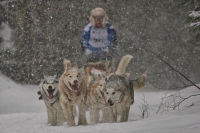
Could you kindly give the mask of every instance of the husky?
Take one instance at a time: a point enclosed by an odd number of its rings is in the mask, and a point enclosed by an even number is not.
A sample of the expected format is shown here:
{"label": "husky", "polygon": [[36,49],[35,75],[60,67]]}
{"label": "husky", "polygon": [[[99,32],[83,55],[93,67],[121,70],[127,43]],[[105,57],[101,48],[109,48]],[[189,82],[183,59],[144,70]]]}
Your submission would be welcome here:
{"label": "husky", "polygon": [[64,62],[64,69],[65,69],[64,73],[60,76],[59,83],[60,98],[60,102],[64,115],[65,116],[67,121],[70,126],[75,126],[75,122],[73,112],[73,108],[76,106],[78,106],[79,115],[78,118],[78,125],[87,125],[86,115],[85,110],[86,112],[86,106],[85,104],[87,100],[87,84],[85,80],[83,75],[80,73],[78,68],[76,64],[73,68],[70,61],[65,59]]}
{"label": "husky", "polygon": [[106,108],[105,109],[106,104],[103,91],[101,90],[103,90],[103,86],[105,83],[105,78],[100,76],[99,74],[97,78],[97,79],[92,86],[90,86],[89,100],[90,106],[89,110],[90,116],[90,123],[92,124],[96,124],[100,121],[99,120],[100,115],[99,114],[101,110],[103,115],[102,119],[104,122],[108,122],[108,116]]}
{"label": "husky", "polygon": [[[106,104],[106,100],[104,96],[103,87],[105,83],[105,77],[98,75],[97,80],[90,86],[90,90],[89,97],[88,96],[90,106],[89,110],[90,114],[90,123],[93,124],[97,124],[99,121],[99,113],[101,110],[103,115],[102,118],[103,122],[109,122],[109,117],[107,111],[106,107],[105,109]],[[133,57],[134,56],[129,55],[125,55],[121,60],[118,66],[118,68],[115,74],[120,75],[122,75],[126,77],[129,77],[130,74],[129,73],[125,73],[126,68],[130,61]],[[108,73],[110,74],[106,76],[108,77],[114,74],[115,73]]]}
{"label": "husky", "polygon": [[62,109],[59,102],[59,90],[58,79],[56,79],[56,76],[46,76],[43,81],[39,84],[39,88],[38,95],[40,95],[39,100],[43,99],[45,103],[47,111],[48,119],[48,123],[52,125],[53,126],[61,126],[65,120],[64,117],[64,113],[63,115]]}
{"label": "husky", "polygon": [[120,122],[127,122],[128,120],[129,113],[130,107],[134,102],[134,90],[139,90],[143,88],[145,84],[147,76],[144,73],[139,79],[135,80],[129,80],[125,77],[120,75],[114,74],[109,77],[109,79],[106,78],[106,82],[104,85],[103,89],[104,95],[106,99],[106,103],[109,107],[107,109],[109,116],[110,123],[117,122],[117,117],[118,113],[117,108],[120,107],[121,109],[121,115]]}

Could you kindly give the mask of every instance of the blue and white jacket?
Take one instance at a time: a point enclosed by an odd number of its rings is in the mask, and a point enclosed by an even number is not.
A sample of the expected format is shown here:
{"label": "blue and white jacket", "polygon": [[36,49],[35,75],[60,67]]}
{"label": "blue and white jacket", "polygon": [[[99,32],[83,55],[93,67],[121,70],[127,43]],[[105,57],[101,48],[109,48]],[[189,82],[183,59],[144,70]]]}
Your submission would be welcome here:
{"label": "blue and white jacket", "polygon": [[92,27],[92,25],[90,22],[84,29],[84,33],[82,37],[82,49],[84,54],[88,55],[93,52],[96,51],[105,51],[109,53],[109,54],[113,54],[115,52],[117,45],[117,40],[116,33],[114,29],[111,25],[107,23],[105,27],[103,28],[98,28]]}

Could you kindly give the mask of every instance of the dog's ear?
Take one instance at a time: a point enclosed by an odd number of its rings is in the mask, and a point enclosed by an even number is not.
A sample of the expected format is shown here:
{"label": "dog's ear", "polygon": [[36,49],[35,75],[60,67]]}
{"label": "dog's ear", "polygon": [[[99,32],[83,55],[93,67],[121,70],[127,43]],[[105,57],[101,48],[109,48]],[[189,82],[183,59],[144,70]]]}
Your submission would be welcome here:
{"label": "dog's ear", "polygon": [[44,78],[45,79],[48,77],[45,73]]}
{"label": "dog's ear", "polygon": [[68,67],[71,67],[71,61],[66,59],[65,58],[63,62],[64,66],[64,70],[67,70]]}
{"label": "dog's ear", "polygon": [[106,76],[105,81],[109,81],[108,80]]}
{"label": "dog's ear", "polygon": [[54,81],[55,83],[59,83],[59,79],[55,79]]}
{"label": "dog's ear", "polygon": [[76,68],[78,68],[77,63],[75,61],[74,66]]}
{"label": "dog's ear", "polygon": [[101,77],[99,73],[97,79],[100,80],[101,80]]}

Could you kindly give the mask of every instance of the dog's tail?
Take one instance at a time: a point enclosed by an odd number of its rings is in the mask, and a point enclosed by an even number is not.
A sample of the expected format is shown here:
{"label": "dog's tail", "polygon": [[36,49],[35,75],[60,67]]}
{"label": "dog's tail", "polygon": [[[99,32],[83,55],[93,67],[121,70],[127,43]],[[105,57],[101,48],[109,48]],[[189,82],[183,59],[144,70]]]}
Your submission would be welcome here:
{"label": "dog's tail", "polygon": [[70,60],[64,59],[63,63],[64,65],[64,69],[65,71],[67,67],[71,67],[72,65]]}
{"label": "dog's tail", "polygon": [[147,76],[148,75],[144,74],[139,78],[140,79],[134,80],[129,81],[132,82],[133,86],[134,91],[135,90],[139,90],[143,88],[146,82]]}
{"label": "dog's tail", "polygon": [[116,72],[115,73],[115,74],[120,75],[126,74],[125,73],[126,68],[130,61],[133,57],[132,55],[125,55],[121,60],[119,64]]}

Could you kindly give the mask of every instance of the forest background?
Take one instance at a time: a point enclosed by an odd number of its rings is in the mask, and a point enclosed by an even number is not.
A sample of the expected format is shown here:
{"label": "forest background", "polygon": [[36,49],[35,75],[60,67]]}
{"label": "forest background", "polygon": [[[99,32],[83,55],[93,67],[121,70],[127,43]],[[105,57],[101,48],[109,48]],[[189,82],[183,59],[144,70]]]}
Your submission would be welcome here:
{"label": "forest background", "polygon": [[81,39],[85,25],[89,24],[90,11],[97,7],[101,7],[105,9],[109,18],[109,22],[113,25],[117,32],[118,42],[118,47],[114,55],[115,63],[116,68],[122,56],[129,54],[134,56],[126,70],[131,73],[130,79],[135,79],[145,72],[148,76],[148,83],[156,88],[163,89],[180,89],[192,85],[184,78],[175,72],[167,65],[160,60],[159,55],[168,63],[187,77],[194,83],[200,83],[200,32],[198,23],[200,20],[200,16],[195,17],[192,13],[196,12],[200,14],[200,1],[196,0],[181,0],[177,1],[173,0],[119,0],[34,0],[0,0],[0,71],[17,82],[24,84],[38,84],[45,75],[52,75],[56,74],[59,77],[63,72],[63,59],[70,59],[73,63],[77,62],[79,67],[82,67],[85,62],[84,56],[81,51]]}

